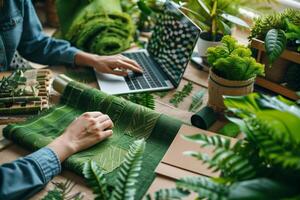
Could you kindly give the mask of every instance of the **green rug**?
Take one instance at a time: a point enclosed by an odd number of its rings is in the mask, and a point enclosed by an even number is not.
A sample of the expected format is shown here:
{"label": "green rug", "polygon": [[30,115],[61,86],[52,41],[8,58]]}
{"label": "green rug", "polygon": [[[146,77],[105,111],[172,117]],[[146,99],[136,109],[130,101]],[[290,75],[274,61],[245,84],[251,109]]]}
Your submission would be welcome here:
{"label": "green rug", "polygon": [[80,49],[93,53],[104,55],[110,55],[119,53],[130,47],[130,45],[133,40],[133,35],[135,31],[135,27],[130,16],[122,11],[120,0],[57,0],[56,2],[60,25],[60,33],[62,38],[67,40]]}
{"label": "green rug", "polygon": [[106,173],[109,184],[114,184],[115,177],[124,157],[133,141],[140,138],[146,138],[147,143],[144,155],[141,174],[138,179],[137,194],[135,199],[141,199],[154,179],[154,170],[162,158],[179,129],[182,124],[182,122],[144,107],[114,96],[110,96],[96,89],[92,89],[85,85],[77,82],[70,82],[65,89],[61,98],[61,103],[57,106],[43,113],[39,116],[31,119],[23,123],[10,125],[5,128],[3,132],[5,137],[10,139],[28,149],[33,151],[43,147],[49,143],[63,132],[66,127],[74,120],[74,118],[87,111],[100,111],[109,115],[114,123],[113,136],[87,150],[78,153],[72,156],[65,161],[63,166],[81,175],[83,164],[92,159],[98,163]]}

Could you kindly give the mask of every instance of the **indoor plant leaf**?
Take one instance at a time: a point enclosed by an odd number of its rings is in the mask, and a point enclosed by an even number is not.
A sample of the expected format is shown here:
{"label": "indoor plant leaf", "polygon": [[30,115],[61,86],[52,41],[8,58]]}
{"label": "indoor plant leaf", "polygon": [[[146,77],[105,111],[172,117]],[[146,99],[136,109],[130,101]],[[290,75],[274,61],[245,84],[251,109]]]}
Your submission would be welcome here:
{"label": "indoor plant leaf", "polygon": [[271,64],[282,54],[286,47],[287,40],[284,31],[280,29],[272,29],[268,31],[265,38],[265,47],[268,58]]}
{"label": "indoor plant leaf", "polygon": [[226,20],[228,20],[228,21],[240,26],[247,28],[249,28],[249,25],[243,20],[238,17],[231,15],[227,13],[222,13],[220,16]]}
{"label": "indoor plant leaf", "polygon": [[202,90],[198,92],[194,95],[193,94],[192,101],[192,102],[189,108],[189,111],[192,112],[196,112],[202,104],[203,102],[203,98],[206,92],[204,91],[206,90]]}

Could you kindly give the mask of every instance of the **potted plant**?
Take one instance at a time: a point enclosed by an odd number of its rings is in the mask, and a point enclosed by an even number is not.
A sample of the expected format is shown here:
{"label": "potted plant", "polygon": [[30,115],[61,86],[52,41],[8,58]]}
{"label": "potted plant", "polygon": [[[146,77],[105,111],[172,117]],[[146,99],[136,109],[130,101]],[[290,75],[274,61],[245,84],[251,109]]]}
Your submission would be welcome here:
{"label": "potted plant", "polygon": [[277,13],[269,15],[264,16],[256,19],[254,25],[251,29],[251,34],[249,38],[252,42],[251,41],[251,46],[255,48],[259,45],[264,47],[264,51],[257,57],[259,61],[267,65],[266,72],[266,79],[267,79],[276,83],[280,83],[284,82],[286,72],[288,67],[292,62],[288,59],[280,58],[283,52],[287,49],[291,52],[300,52],[300,10],[287,9],[281,13]]}
{"label": "potted plant", "polygon": [[183,9],[188,11],[191,17],[199,27],[203,30],[200,35],[197,46],[198,48],[198,52],[201,57],[205,57],[206,55],[207,48],[210,47],[219,45],[221,40],[223,36],[231,34],[231,30],[230,23],[232,23],[244,27],[249,28],[248,24],[243,20],[233,15],[238,13],[238,9],[239,7],[237,3],[231,4],[231,0],[191,0],[186,6],[182,6]]}
{"label": "potted plant", "polygon": [[223,95],[237,96],[242,95],[246,95],[252,92],[253,90],[255,79],[257,75],[264,75],[264,65],[257,63],[255,59],[251,56],[252,54],[251,50],[243,45],[239,45],[237,41],[230,36],[224,36],[221,41],[221,45],[214,47],[210,47],[207,51],[207,59],[210,66],[210,71],[208,85],[208,90],[209,96],[208,105],[217,111],[223,111],[225,108],[223,101]]}

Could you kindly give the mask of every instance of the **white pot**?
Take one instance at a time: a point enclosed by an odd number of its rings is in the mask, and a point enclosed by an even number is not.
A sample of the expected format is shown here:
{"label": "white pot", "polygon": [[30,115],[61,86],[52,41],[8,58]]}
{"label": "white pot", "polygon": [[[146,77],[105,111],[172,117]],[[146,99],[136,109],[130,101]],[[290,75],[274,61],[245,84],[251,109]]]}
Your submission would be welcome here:
{"label": "white pot", "polygon": [[201,33],[197,43],[198,52],[201,58],[202,57],[206,57],[207,55],[207,49],[210,47],[212,47],[220,45],[222,43],[219,41],[217,42],[213,41],[209,41],[202,38],[204,37],[200,37],[206,32],[203,32]]}

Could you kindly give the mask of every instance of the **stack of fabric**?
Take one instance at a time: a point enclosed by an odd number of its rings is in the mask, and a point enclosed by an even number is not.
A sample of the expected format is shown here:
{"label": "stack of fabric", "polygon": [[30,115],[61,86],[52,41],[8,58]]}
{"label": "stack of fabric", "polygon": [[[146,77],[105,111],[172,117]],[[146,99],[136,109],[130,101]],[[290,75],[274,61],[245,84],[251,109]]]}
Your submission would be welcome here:
{"label": "stack of fabric", "polygon": [[114,123],[113,136],[89,149],[80,152],[68,158],[64,164],[66,168],[72,170],[81,176],[84,163],[93,160],[98,163],[106,174],[108,182],[113,185],[116,178],[119,167],[129,149],[129,147],[136,139],[145,138],[147,142],[143,160],[142,170],[138,180],[136,199],[141,199],[154,179],[154,170],[162,158],[179,129],[182,124],[182,122],[144,107],[115,96],[108,95],[96,89],[92,89],[78,82],[70,82],[65,88],[59,105],[26,122],[7,126],[4,130],[4,136],[25,147],[30,150],[36,150],[45,146],[61,134],[68,125],[77,117],[83,113],[89,111],[100,111],[109,115]]}
{"label": "stack of fabric", "polygon": [[69,41],[74,45],[79,48],[86,51],[102,55],[110,55],[119,53],[129,48],[131,43],[133,40],[133,36],[135,32],[135,27],[130,16],[122,11],[120,0],[57,0],[56,2],[60,25],[61,37]]}

